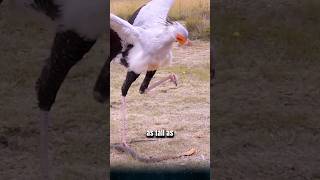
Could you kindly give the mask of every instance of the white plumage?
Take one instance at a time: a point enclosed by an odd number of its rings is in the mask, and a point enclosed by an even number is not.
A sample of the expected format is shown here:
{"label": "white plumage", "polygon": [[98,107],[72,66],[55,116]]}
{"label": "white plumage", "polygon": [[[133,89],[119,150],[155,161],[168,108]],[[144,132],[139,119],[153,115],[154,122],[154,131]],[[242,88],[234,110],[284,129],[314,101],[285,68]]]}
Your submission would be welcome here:
{"label": "white plumage", "polygon": [[174,0],[153,0],[148,3],[142,8],[137,16],[133,25],[136,26],[140,26],[146,28],[151,28],[158,25],[158,24],[165,23],[169,12],[174,2]]}
{"label": "white plumage", "polygon": [[132,26],[131,24],[124,20],[120,18],[113,14],[110,14],[110,26],[111,26],[113,30],[117,31],[118,34],[122,41],[128,44],[133,43],[134,43],[137,41],[139,41],[140,32],[138,32],[143,30],[141,28]]}
{"label": "white plumage", "polygon": [[146,71],[155,70],[162,66],[170,64],[172,60],[172,44],[177,41],[181,44],[185,44],[187,42],[188,32],[179,22],[168,22],[167,17],[170,9],[173,4],[174,0],[154,0],[151,1],[141,9],[134,22],[133,25],[111,13],[110,16],[110,25],[113,30],[117,32],[122,41],[123,47],[129,44],[133,44],[133,48],[131,49],[127,59],[129,65],[128,70],[139,74]]}

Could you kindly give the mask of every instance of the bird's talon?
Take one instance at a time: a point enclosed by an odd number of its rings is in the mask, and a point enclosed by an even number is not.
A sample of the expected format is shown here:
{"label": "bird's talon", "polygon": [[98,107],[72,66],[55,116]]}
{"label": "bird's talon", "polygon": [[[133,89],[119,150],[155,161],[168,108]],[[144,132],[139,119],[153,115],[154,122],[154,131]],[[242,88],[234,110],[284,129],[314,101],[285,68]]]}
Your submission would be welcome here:
{"label": "bird's talon", "polygon": [[170,81],[174,83],[176,87],[178,85],[177,82],[177,76],[175,74],[171,74],[170,77]]}
{"label": "bird's talon", "polygon": [[122,145],[127,148],[130,146],[126,143],[128,142],[122,142]]}

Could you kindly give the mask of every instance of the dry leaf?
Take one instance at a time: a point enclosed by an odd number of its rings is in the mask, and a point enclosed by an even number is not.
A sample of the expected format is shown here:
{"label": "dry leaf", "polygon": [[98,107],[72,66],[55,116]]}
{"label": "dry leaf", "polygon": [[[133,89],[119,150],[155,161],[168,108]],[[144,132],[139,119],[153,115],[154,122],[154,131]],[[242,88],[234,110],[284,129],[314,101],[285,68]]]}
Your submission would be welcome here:
{"label": "dry leaf", "polygon": [[195,154],[196,150],[195,148],[191,148],[191,149],[183,153],[182,155],[186,156],[190,156],[194,154]]}

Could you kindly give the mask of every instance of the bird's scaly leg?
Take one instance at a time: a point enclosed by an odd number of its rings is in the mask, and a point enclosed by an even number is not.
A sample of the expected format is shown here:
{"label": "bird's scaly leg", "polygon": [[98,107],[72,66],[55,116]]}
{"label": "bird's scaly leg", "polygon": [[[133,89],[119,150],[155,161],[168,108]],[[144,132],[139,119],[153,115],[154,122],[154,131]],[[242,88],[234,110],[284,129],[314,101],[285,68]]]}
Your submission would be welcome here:
{"label": "bird's scaly leg", "polygon": [[36,88],[38,100],[38,105],[41,111],[40,126],[40,156],[42,174],[43,180],[46,180],[50,178],[49,167],[48,142],[49,112],[56,98],[57,93],[69,71],[77,62],[81,60],[84,55],[89,51],[94,44],[96,40],[88,40],[84,38],[75,32],[68,30],[69,31],[58,32],[56,33],[50,56],[48,59],[41,72],[41,74],[36,84]]}
{"label": "bird's scaly leg", "polygon": [[48,140],[48,136],[49,118],[49,111],[45,111],[41,110],[40,115],[40,162],[42,175],[42,179],[44,180],[48,180],[49,178],[49,155]]}
{"label": "bird's scaly leg", "polygon": [[149,92],[156,87],[168,81],[169,79],[171,83],[172,81],[177,87],[177,76],[174,74],[170,74],[170,75],[164,78],[163,78],[160,80],[150,85],[145,91],[147,93]]}
{"label": "bird's scaly leg", "polygon": [[122,142],[124,146],[128,147],[127,141],[127,137],[128,125],[127,120],[126,103],[126,97],[124,96],[122,96],[121,103],[121,108],[120,106],[121,114],[121,125],[122,127],[120,129],[121,138],[121,142]]}
{"label": "bird's scaly leg", "polygon": [[127,120],[126,103],[126,96],[129,89],[132,83],[138,78],[140,74],[138,74],[132,71],[128,71],[124,82],[121,89],[122,91],[121,108],[120,106],[121,113],[121,117],[122,127],[120,131],[121,135],[121,140],[123,144],[123,145],[128,147],[127,140],[127,135],[128,127]]}

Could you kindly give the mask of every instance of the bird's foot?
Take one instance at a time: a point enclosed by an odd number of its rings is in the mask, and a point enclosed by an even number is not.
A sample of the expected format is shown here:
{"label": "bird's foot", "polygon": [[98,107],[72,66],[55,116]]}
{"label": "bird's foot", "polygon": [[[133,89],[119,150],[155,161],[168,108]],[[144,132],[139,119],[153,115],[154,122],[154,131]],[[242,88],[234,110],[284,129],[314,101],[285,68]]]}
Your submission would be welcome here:
{"label": "bird's foot", "polygon": [[176,75],[175,74],[171,74],[170,76],[169,74],[170,82],[173,82],[175,85],[176,87],[178,84],[178,79]]}
{"label": "bird's foot", "polygon": [[127,142],[126,141],[122,141],[122,145],[127,148],[129,148],[129,146]]}
{"label": "bird's foot", "polygon": [[143,93],[148,94],[149,94],[151,90],[160,85],[169,81],[174,83],[176,87],[178,84],[178,79],[177,75],[176,75],[172,73],[173,74],[171,74],[168,76],[164,78],[163,78],[157,82],[156,82],[148,87],[147,90],[146,88],[144,92],[143,90]]}

